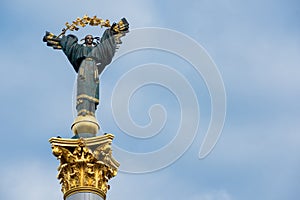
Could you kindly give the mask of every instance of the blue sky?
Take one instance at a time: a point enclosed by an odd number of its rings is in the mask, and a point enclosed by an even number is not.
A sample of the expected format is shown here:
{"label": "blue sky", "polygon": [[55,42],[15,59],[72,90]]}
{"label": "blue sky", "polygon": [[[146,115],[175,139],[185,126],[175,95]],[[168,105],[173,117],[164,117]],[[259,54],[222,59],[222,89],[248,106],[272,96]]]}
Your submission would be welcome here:
{"label": "blue sky", "polygon": [[[42,43],[42,36],[46,30],[58,34],[66,21],[70,21],[85,14],[94,15],[116,21],[123,17],[128,18],[131,28],[158,27],[171,29],[189,36],[205,48],[219,69],[226,89],[227,103],[226,119],[222,135],[212,152],[204,159],[198,159],[199,149],[209,123],[211,107],[209,93],[201,76],[197,76],[189,64],[175,56],[164,52],[147,50],[133,53],[112,63],[101,76],[101,97],[102,103],[97,113],[103,132],[111,132],[116,135],[115,144],[131,151],[147,152],[161,147],[174,137],[180,117],[179,104],[174,95],[165,88],[155,85],[151,85],[133,95],[130,106],[132,118],[142,126],[150,122],[147,113],[150,106],[158,103],[164,105],[167,116],[165,126],[158,135],[148,140],[133,139],[124,134],[114,121],[111,112],[111,93],[117,80],[127,71],[144,63],[154,62],[168,65],[179,71],[189,82],[196,94],[201,113],[201,119],[198,132],[192,144],[182,157],[170,166],[154,172],[143,174],[119,173],[117,177],[111,180],[111,187],[107,199],[133,199],[156,200],[169,199],[210,200],[297,199],[299,195],[300,141],[299,130],[300,68],[300,3],[294,0],[237,1],[237,0],[195,1],[108,1],[92,0],[88,1],[70,0],[48,2],[33,0],[1,0],[0,36],[1,80],[0,78],[2,143],[1,147],[2,157],[0,169],[0,199],[24,200],[43,199],[62,199],[60,187],[56,178],[58,162],[52,154],[48,139],[54,136],[71,137],[70,126],[73,120],[72,107],[72,92],[76,75],[62,52],[52,50]],[[97,33],[95,28],[88,28],[75,33],[80,37],[89,32]]]}

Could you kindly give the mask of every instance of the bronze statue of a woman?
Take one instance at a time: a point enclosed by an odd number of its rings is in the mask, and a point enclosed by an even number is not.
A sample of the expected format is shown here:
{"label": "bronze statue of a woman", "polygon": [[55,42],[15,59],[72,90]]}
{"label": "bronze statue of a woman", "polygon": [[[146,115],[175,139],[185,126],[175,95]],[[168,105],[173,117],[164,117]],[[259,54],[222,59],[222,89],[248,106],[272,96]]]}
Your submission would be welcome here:
{"label": "bronze statue of a woman", "polygon": [[[115,23],[109,28],[105,30],[101,38],[95,37],[95,38],[91,35],[87,35],[84,39],[84,43],[79,45],[77,36],[71,34],[66,36],[63,33],[61,38],[49,32],[48,31],[42,40],[55,49],[62,49],[78,75],[77,78],[77,92],[76,103],[77,117],[72,125],[72,129],[75,135],[78,134],[83,134],[87,133],[96,134],[99,128],[99,126],[95,117],[95,112],[99,103],[99,76],[105,67],[111,62],[116,50],[117,45],[121,43],[120,38],[128,32],[129,26],[128,21],[124,18],[117,24]],[[90,127],[86,126],[81,131],[80,125],[84,125],[84,123],[94,123],[96,126]],[[86,20],[86,23],[93,24],[98,21],[94,21],[94,22]],[[105,22],[107,26],[107,21],[105,21]],[[97,130],[94,128],[97,126]]]}

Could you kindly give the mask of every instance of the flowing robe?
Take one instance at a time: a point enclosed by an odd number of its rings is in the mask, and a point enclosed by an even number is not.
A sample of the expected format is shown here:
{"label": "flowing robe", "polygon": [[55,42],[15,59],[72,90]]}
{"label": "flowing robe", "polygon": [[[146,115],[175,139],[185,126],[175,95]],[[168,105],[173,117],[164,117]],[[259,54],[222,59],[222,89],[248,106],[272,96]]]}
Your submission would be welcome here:
{"label": "flowing robe", "polygon": [[74,69],[78,74],[77,79],[77,100],[76,105],[77,115],[94,115],[96,110],[99,103],[99,77],[100,73],[104,70],[105,66],[111,62],[114,55],[116,49],[116,45],[115,38],[109,28],[103,34],[101,38],[100,43],[94,46],[86,46],[83,44],[78,44],[78,38],[73,35],[63,36],[60,42],[63,51],[72,65]]}

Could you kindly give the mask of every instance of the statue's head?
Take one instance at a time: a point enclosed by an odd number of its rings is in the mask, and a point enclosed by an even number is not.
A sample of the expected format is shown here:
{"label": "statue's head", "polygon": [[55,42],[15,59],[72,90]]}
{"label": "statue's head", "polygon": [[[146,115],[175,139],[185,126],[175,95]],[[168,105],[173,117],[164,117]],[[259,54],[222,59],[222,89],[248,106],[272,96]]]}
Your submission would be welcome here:
{"label": "statue's head", "polygon": [[85,40],[84,44],[87,46],[93,46],[94,44],[93,40],[94,42],[94,39],[92,35],[86,35],[84,39]]}

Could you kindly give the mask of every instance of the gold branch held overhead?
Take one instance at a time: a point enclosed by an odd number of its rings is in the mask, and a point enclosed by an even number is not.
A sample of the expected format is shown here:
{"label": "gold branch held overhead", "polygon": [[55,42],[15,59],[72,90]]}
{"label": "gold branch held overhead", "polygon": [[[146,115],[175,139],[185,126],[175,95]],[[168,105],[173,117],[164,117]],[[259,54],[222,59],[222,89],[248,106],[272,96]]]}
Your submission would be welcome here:
{"label": "gold branch held overhead", "polygon": [[[68,30],[73,31],[78,31],[80,26],[81,27],[86,27],[87,25],[94,26],[107,27],[111,30],[113,35],[114,35],[117,46],[118,45],[122,43],[120,39],[122,37],[127,33],[129,32],[129,25],[128,21],[124,18],[121,19],[118,23],[114,23],[110,24],[110,22],[108,19],[104,20],[100,18],[97,18],[97,16],[90,17],[86,15],[85,14],[82,18],[78,17],[71,23],[67,22],[65,24],[66,27],[62,29],[62,31],[57,37],[56,35],[52,33],[47,31],[44,37],[43,38],[43,42],[47,42],[47,46],[53,47],[55,49],[62,49],[62,47],[60,43],[61,37],[65,35],[65,34]],[[115,48],[118,49],[118,46]]]}
{"label": "gold branch held overhead", "polygon": [[87,25],[94,26],[107,27],[111,27],[110,22],[108,19],[104,20],[100,18],[97,18],[97,16],[93,16],[92,18],[86,15],[85,14],[82,18],[78,17],[70,25],[67,21],[66,24],[65,22],[66,28],[63,28],[62,31],[57,37],[59,37],[65,34],[67,30],[74,31],[74,30],[77,31],[79,30],[79,27],[84,27]]}

